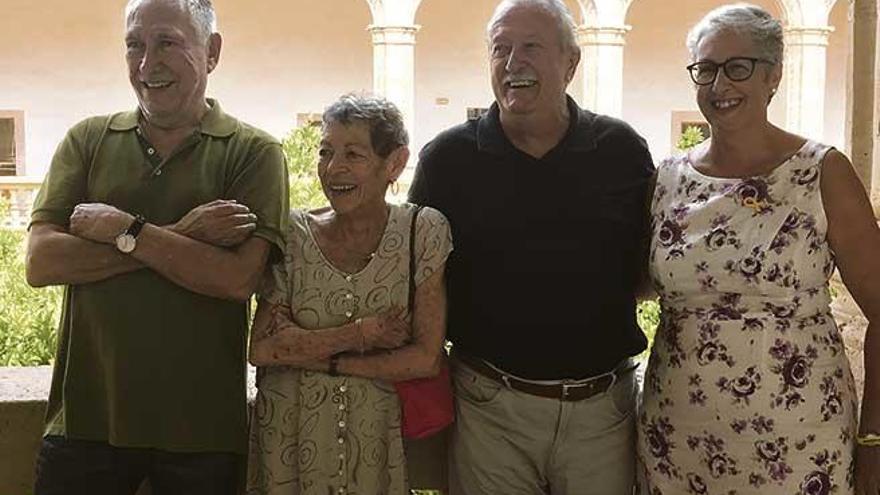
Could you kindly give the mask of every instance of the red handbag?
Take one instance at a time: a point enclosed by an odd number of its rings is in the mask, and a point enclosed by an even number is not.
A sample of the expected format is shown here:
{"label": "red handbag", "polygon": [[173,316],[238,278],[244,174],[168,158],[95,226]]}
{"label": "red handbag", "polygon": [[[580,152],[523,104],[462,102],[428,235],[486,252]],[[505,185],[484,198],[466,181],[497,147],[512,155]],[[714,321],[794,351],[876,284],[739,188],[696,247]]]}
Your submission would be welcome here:
{"label": "red handbag", "polygon": [[[439,374],[433,377],[413,379],[394,383],[401,405],[401,428],[403,437],[410,439],[421,439],[432,435],[441,431],[454,421],[454,411],[453,396],[448,365],[444,358]],[[415,286],[414,278],[415,272],[415,259],[414,244],[416,220],[421,207],[416,206],[413,213],[410,234],[409,287],[408,308],[414,308]]]}

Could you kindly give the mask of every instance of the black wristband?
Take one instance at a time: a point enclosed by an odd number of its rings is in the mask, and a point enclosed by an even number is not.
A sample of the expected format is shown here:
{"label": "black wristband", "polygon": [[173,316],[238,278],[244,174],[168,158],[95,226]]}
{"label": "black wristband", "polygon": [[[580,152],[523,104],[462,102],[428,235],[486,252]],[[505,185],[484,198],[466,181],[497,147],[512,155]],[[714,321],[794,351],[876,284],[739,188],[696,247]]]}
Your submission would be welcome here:
{"label": "black wristband", "polygon": [[130,235],[136,239],[146,222],[145,217],[139,214],[137,214],[131,224],[127,229],[125,233]]}
{"label": "black wristband", "polygon": [[338,367],[340,356],[340,354],[336,354],[331,356],[329,362],[328,371],[328,375],[334,377],[338,376]]}

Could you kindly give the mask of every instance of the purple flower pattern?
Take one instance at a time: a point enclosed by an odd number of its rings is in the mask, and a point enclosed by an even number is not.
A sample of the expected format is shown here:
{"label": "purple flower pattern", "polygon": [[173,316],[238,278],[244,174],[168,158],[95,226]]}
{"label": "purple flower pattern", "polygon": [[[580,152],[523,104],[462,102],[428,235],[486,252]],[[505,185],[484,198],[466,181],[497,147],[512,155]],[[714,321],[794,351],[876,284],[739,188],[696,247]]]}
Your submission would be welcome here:
{"label": "purple flower pattern", "polygon": [[855,391],[840,335],[829,309],[828,279],[836,266],[826,238],[827,226],[820,195],[821,161],[828,147],[808,141],[798,152],[767,175],[742,179],[711,178],[696,171],[685,157],[671,157],[660,164],[652,207],[651,275],[661,300],[662,314],[645,379],[644,397],[638,420],[639,493],[655,495],[690,494],[750,494],[851,495],[855,417]]}

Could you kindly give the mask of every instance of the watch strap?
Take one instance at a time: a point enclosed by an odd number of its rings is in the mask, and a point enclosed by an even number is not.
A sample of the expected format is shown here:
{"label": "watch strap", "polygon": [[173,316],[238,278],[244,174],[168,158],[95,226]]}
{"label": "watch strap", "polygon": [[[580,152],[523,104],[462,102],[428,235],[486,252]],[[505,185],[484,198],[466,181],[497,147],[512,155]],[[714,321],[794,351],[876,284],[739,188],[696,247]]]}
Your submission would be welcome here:
{"label": "watch strap", "polygon": [[124,233],[130,235],[136,239],[146,222],[145,218],[141,215],[137,214],[132,222]]}

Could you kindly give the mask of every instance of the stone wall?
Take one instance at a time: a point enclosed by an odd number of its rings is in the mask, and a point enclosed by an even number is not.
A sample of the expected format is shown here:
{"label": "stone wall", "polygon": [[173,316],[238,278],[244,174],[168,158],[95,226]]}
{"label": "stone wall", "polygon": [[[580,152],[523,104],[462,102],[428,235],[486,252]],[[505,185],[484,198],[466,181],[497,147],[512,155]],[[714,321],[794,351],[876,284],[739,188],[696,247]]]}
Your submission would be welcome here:
{"label": "stone wall", "polygon": [[[35,462],[40,443],[44,415],[51,379],[51,366],[35,367],[0,367],[0,495],[28,495],[32,494]],[[445,487],[445,464],[446,439],[442,434],[427,440],[407,444],[407,455],[410,462],[410,480],[413,486],[427,489]],[[255,392],[253,368],[249,380],[249,402],[253,403]],[[150,495],[149,485],[144,484],[136,495]]]}

